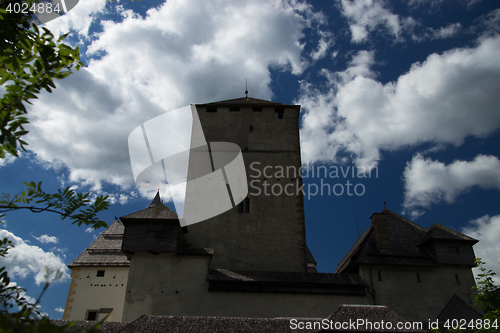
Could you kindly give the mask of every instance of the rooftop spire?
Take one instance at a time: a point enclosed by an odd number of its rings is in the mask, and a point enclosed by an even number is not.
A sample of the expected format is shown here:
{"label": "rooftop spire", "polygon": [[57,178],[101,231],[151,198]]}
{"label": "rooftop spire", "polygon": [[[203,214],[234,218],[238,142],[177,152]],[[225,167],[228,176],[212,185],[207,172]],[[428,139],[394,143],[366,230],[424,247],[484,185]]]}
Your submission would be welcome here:
{"label": "rooftop spire", "polygon": [[147,207],[150,208],[163,204],[162,203],[160,198],[160,194],[159,190],[158,190],[153,200],[149,206]]}
{"label": "rooftop spire", "polygon": [[246,80],[246,84],[245,97],[248,98],[247,82],[247,78]]}

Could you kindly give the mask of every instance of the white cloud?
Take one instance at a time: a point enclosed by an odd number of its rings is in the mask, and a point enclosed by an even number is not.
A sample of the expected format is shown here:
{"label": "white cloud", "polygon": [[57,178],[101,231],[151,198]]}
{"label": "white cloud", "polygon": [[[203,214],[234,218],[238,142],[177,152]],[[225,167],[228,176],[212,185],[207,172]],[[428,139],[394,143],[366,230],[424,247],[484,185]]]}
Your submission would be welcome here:
{"label": "white cloud", "polygon": [[62,313],[64,313],[64,308],[63,308],[60,306],[56,308],[55,311]]}
{"label": "white cloud", "polygon": [[[134,128],[162,113],[192,103],[199,103],[243,96],[247,77],[250,96],[265,99],[272,98],[270,66],[300,75],[312,60],[304,56],[303,30],[308,27],[317,32],[325,17],[313,11],[311,5],[298,1],[251,0],[234,2],[227,0],[214,2],[197,0],[169,1],[156,8],[151,8],[143,18],[126,11],[123,22],[100,21],[103,31],[93,37],[86,54],[93,58],[87,67],[57,83],[57,87],[52,94],[42,93],[29,112],[30,125],[27,140],[39,159],[55,166],[66,166],[69,170],[69,181],[90,185],[99,192],[103,180],[129,191],[133,182],[126,138]],[[50,27],[64,31],[71,26],[86,32],[88,24],[75,18],[76,24],[68,14],[67,22],[57,18]],[[313,45],[317,58],[323,56],[331,42],[326,36],[320,37],[319,45]],[[93,7],[85,11],[87,15],[97,8],[93,0]],[[115,198],[124,204],[128,197]]]}
{"label": "white cloud", "polygon": [[[1,159],[0,160],[0,168],[4,166],[8,165],[12,163],[18,158],[10,154],[6,153],[5,156],[5,158]],[[19,156],[21,156],[21,152],[18,152]]]}
{"label": "white cloud", "polygon": [[[500,215],[492,216],[486,215],[475,220],[471,221],[467,227],[461,230],[461,232],[480,241],[474,246],[475,256],[481,258],[485,264],[485,268],[500,274]],[[500,284],[500,277],[497,275],[494,282],[498,285]],[[473,269],[476,276],[479,271],[477,267]]]}
{"label": "white cloud", "polygon": [[7,238],[12,241],[15,247],[10,249],[6,257],[2,259],[2,265],[5,266],[11,278],[20,277],[22,280],[32,274],[34,275],[35,283],[38,285],[47,281],[52,282],[57,271],[62,273],[61,279],[54,282],[63,282],[70,278],[67,268],[62,259],[52,252],[46,252],[39,247],[30,245],[21,238],[4,229],[0,229],[0,239]]}
{"label": "white cloud", "polygon": [[71,30],[76,30],[81,36],[88,36],[89,29],[91,24],[94,19],[96,13],[103,12],[107,2],[99,0],[87,0],[83,1],[79,1],[77,5],[66,14],[43,25],[45,27],[49,29],[56,36],[64,34]]}
{"label": "white cloud", "polygon": [[495,188],[500,189],[500,160],[494,156],[478,155],[471,162],[458,160],[448,165],[438,161],[434,161],[429,158],[424,159],[421,155],[417,154],[407,165],[404,172],[405,188],[405,196],[404,205],[405,209],[413,210],[417,207],[429,207],[442,201],[453,203],[457,196],[475,186],[487,189]]}
{"label": "white cloud", "polygon": [[432,39],[444,39],[453,36],[459,32],[462,27],[460,23],[452,23],[445,27],[442,27],[436,30],[432,29]]}
{"label": "white cloud", "polygon": [[369,33],[373,31],[380,26],[385,27],[387,31],[395,37],[399,38],[401,27],[399,16],[392,13],[387,7],[385,0],[340,0],[340,6],[342,14],[348,19],[349,25],[351,32],[351,37],[353,42],[358,43],[367,40]]}
{"label": "white cloud", "polygon": [[93,229],[90,227],[89,227],[85,229],[85,232],[88,233],[92,233],[94,229]]}
{"label": "white cloud", "polygon": [[58,238],[55,236],[49,236],[45,234],[38,237],[34,236],[32,236],[43,244],[50,243],[56,243],[58,242]]}
{"label": "white cloud", "polygon": [[486,136],[500,127],[500,57],[500,35],[480,41],[478,47],[456,49],[440,54],[432,54],[422,63],[414,63],[408,73],[400,76],[397,81],[383,84],[375,79],[375,74],[370,67],[374,62],[374,53],[365,51],[358,53],[345,71],[334,73],[324,69],[323,73],[327,79],[326,90],[317,88],[307,82],[302,82],[302,91],[297,103],[303,105],[303,123],[301,131],[303,161],[340,161],[343,156],[353,156],[360,165],[371,165],[380,160],[380,150],[395,150],[417,145],[426,142],[460,145],[467,136]]}

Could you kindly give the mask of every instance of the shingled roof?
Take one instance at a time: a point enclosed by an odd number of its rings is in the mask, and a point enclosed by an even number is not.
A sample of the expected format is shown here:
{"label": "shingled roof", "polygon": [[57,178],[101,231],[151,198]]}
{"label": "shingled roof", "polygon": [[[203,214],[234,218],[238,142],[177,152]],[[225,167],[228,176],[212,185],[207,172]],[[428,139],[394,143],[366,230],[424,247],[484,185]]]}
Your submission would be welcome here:
{"label": "shingled roof", "polygon": [[69,268],[85,266],[122,266],[126,267],[130,266],[130,262],[125,255],[121,252],[121,248],[124,231],[124,227],[121,221],[119,219],[111,223],[108,228],[101,233],[72,263],[68,265]]}
{"label": "shingled roof", "polygon": [[170,220],[178,220],[179,216],[173,211],[169,208],[161,203],[155,203],[156,197],[155,198],[149,207],[143,210],[121,217],[120,220],[124,221],[129,220],[155,219]]}
{"label": "shingled roof", "polygon": [[[113,322],[105,322],[98,331],[104,333],[151,333],[176,332],[180,333],[231,332],[289,333],[296,332],[306,333],[323,332],[428,332],[421,329],[402,329],[396,330],[397,323],[405,323],[409,321],[385,306],[355,305],[342,305],[327,319],[329,323],[349,323],[349,321],[356,323],[359,318],[379,324],[383,319],[386,326],[390,323],[394,329],[367,329],[362,326],[358,326],[353,330],[348,328],[340,330],[324,330],[326,321],[322,318],[242,318],[218,317],[174,316],[152,316],[144,315],[129,323]],[[67,331],[71,332],[91,328],[96,322],[79,321]],[[55,320],[54,323],[61,326],[70,322],[68,321]],[[295,324],[302,323],[302,329],[292,324],[292,319]]]}
{"label": "shingled roof", "polygon": [[426,229],[403,217],[385,208],[381,214],[385,214],[387,218],[387,236],[393,254],[382,254],[377,246],[377,242],[374,223],[369,227],[357,241],[338,266],[336,271],[337,273],[348,272],[358,264],[387,265],[430,266],[438,266],[438,263],[421,245],[430,239],[442,239],[458,241],[466,241],[475,244],[477,240],[450,229],[438,224],[434,224],[431,228]]}
{"label": "shingled roof", "polygon": [[[336,323],[357,323],[362,324],[358,320],[363,320],[363,325],[351,325],[347,326],[340,331],[345,332],[429,332],[423,328],[411,327],[413,323],[386,306],[376,305],[342,305],[327,319],[331,322]],[[407,323],[407,329],[398,329],[397,327],[398,323]],[[385,324],[384,329],[376,329],[374,326],[383,322]],[[334,328],[333,330],[328,329],[319,332],[339,332],[339,330]],[[368,323],[372,323],[371,327]]]}

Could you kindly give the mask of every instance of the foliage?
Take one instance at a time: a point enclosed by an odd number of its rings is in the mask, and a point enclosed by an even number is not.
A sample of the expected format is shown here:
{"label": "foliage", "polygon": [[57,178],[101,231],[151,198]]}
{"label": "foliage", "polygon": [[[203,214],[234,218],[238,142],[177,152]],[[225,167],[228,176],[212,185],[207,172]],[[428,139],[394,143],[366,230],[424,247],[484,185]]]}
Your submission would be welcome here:
{"label": "foliage", "polygon": [[[5,152],[18,157],[18,149],[25,151],[28,144],[21,138],[28,133],[24,127],[28,122],[25,103],[32,104],[30,100],[35,99],[42,90],[52,92],[55,80],[64,78],[71,74],[74,66],[78,71],[82,64],[79,59],[79,47],[74,49],[62,42],[68,34],[61,36],[56,42],[53,34],[46,28],[39,29],[33,22],[30,26],[32,15],[30,11],[9,13],[5,10],[9,3],[38,3],[38,0],[0,0],[0,84],[5,91],[0,100],[0,158],[5,158]],[[26,189],[13,196],[4,193],[0,197],[0,218],[5,216],[1,213],[25,209],[35,213],[48,212],[59,214],[62,219],[69,219],[78,226],[82,224],[89,225],[95,228],[106,227],[106,223],[97,218],[97,213],[108,208],[107,196],[99,196],[92,202],[89,198],[89,193],[77,193],[69,187],[54,194],[44,192],[41,188],[41,183],[25,183]],[[43,317],[37,306],[42,296],[49,286],[48,280],[34,305],[25,296],[25,290],[11,282],[4,266],[0,270],[0,333],[21,332],[64,332],[75,323],[59,327],[53,324],[49,318]],[[0,257],[4,257],[13,246],[12,242],[4,238],[0,243]],[[102,324],[101,320],[91,331],[95,331]],[[19,311],[13,313],[8,311],[15,308]]]}
{"label": "foliage", "polygon": [[[67,218],[73,221],[72,224],[80,224],[90,225],[95,229],[107,226],[105,222],[97,219],[97,213],[108,208],[109,204],[106,200],[109,197],[98,196],[93,203],[89,198],[89,193],[76,193],[69,187],[65,188],[62,192],[59,188],[58,193],[52,194],[45,193],[41,188],[41,181],[37,185],[34,182],[26,183],[27,189],[11,198],[9,194],[3,193],[0,197],[0,213],[16,210],[27,209],[35,213],[46,212],[50,212],[59,214],[63,220]],[[32,203],[36,205],[29,205]],[[39,204],[42,206],[35,206]]]}
{"label": "foliage", "polygon": [[5,158],[5,152],[18,157],[18,147],[24,151],[27,144],[21,137],[28,133],[23,126],[28,123],[26,107],[24,103],[33,104],[28,100],[37,98],[36,94],[40,93],[43,88],[50,93],[55,86],[54,80],[64,78],[71,74],[71,69],[73,65],[78,71],[82,64],[79,60],[79,51],[78,47],[74,49],[65,44],[61,43],[68,34],[63,35],[55,43],[53,34],[47,29],[43,27],[41,32],[33,22],[31,26],[32,30],[28,30],[31,13],[24,14],[8,13],[5,9],[9,1],[0,0],[0,20],[1,24],[0,35],[0,85],[5,85],[6,92],[0,100],[0,158]]}

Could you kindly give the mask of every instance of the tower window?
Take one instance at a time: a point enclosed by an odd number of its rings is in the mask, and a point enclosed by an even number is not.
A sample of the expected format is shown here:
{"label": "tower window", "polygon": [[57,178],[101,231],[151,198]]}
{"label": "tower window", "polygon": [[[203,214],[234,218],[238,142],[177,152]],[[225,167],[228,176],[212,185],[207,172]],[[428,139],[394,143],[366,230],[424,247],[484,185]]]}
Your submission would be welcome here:
{"label": "tower window", "polygon": [[283,119],[284,111],[284,109],[282,108],[276,108],[275,111],[275,113],[278,113],[278,119]]}
{"label": "tower window", "polygon": [[86,319],[88,321],[96,321],[97,317],[97,312],[99,311],[95,310],[87,310]]}
{"label": "tower window", "polygon": [[383,281],[381,271],[377,271],[378,275],[378,279],[379,281]]}
{"label": "tower window", "polygon": [[461,284],[461,282],[458,274],[455,274],[456,283],[459,284]]}
{"label": "tower window", "polygon": [[262,107],[253,107],[253,111],[258,112],[262,112]]}
{"label": "tower window", "polygon": [[417,280],[420,284],[422,281],[420,275],[421,274],[417,272],[416,274],[417,276]]}
{"label": "tower window", "polygon": [[251,124],[250,128],[250,132],[254,131],[253,130],[253,126]]}
{"label": "tower window", "polygon": [[105,275],[105,270],[98,270],[97,273],[97,277],[104,277]]}
{"label": "tower window", "polygon": [[211,107],[207,108],[207,112],[214,113],[212,112],[217,112],[217,108],[209,108]]}
{"label": "tower window", "polygon": [[250,200],[247,196],[240,204],[240,213],[241,213],[245,214],[250,212]]}
{"label": "tower window", "polygon": [[240,107],[230,107],[230,111],[240,111]]}

